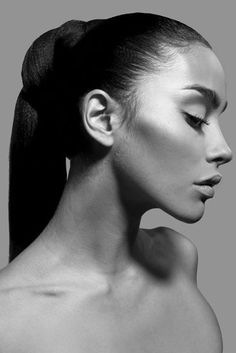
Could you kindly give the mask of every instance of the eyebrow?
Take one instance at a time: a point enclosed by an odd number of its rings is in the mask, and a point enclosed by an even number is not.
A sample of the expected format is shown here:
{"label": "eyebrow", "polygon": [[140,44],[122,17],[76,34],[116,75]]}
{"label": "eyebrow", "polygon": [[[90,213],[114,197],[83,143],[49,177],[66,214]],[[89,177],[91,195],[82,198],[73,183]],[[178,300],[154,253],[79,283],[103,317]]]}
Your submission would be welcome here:
{"label": "eyebrow", "polygon": [[[203,86],[196,84],[194,85],[189,85],[184,87],[183,89],[188,90],[195,90],[199,92],[210,104],[215,110],[218,109],[221,103],[221,101],[218,95],[215,91]],[[227,107],[228,103],[227,100],[221,112],[222,113],[224,112]]]}

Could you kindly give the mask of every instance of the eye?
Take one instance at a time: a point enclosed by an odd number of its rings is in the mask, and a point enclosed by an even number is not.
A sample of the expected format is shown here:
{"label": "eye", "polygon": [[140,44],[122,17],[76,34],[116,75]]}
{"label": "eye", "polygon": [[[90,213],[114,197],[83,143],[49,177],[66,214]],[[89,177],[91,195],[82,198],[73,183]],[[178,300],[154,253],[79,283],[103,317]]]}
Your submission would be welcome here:
{"label": "eye", "polygon": [[210,125],[208,124],[210,123],[205,120],[195,115],[190,114],[185,112],[186,113],[184,113],[187,119],[191,126],[195,127],[193,128],[201,129],[201,128],[203,124]]}

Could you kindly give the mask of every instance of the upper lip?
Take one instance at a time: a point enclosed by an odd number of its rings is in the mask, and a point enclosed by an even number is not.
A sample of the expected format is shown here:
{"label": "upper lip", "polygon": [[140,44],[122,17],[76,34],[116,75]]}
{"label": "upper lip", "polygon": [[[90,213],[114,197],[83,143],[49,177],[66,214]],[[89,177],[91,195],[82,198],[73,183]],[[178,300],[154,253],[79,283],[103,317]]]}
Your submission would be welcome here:
{"label": "upper lip", "polygon": [[206,185],[213,186],[221,182],[222,176],[219,174],[215,174],[217,175],[214,175],[208,178],[205,178],[205,179],[198,182],[195,184],[202,185]]}

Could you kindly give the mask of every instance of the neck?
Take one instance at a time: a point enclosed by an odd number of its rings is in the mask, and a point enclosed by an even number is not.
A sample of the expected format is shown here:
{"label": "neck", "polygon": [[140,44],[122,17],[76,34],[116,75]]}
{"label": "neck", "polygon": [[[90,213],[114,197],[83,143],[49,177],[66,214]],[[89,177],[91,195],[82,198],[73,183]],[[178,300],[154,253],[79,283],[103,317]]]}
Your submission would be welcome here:
{"label": "neck", "polygon": [[[54,255],[60,259],[61,264],[77,270],[86,269],[90,269],[110,275],[120,273],[129,268],[133,261],[131,250],[139,231],[139,227],[142,213],[137,211],[137,206],[131,202],[125,201],[121,194],[114,177],[103,169],[102,175],[97,172],[88,176],[80,176],[79,180],[71,177],[68,181],[57,209],[54,216],[42,234],[43,241]],[[131,193],[126,191],[126,196]]]}

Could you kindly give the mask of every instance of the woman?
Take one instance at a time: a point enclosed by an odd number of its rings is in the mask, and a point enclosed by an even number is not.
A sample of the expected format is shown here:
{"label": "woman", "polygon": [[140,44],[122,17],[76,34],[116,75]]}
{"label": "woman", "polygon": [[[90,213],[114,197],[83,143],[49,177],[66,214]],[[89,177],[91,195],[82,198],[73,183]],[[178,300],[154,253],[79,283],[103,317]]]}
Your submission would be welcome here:
{"label": "woman", "polygon": [[[70,21],[38,38],[27,52],[22,68],[23,87],[17,101],[10,148],[10,262],[1,273],[1,310],[0,351],[6,353],[25,352],[90,353],[95,352],[218,353],[222,352],[222,337],[216,317],[209,305],[197,288],[197,249],[189,239],[171,228],[138,229],[142,215],[151,208],[159,208],[185,223],[195,223],[203,216],[206,200],[215,194],[212,186],[220,182],[219,166],[232,160],[232,153],[221,132],[218,119],[226,107],[225,79],[222,67],[208,42],[194,30],[177,21],[153,14],[135,13],[86,22]],[[66,179],[65,157],[70,158],[70,171]]]}

